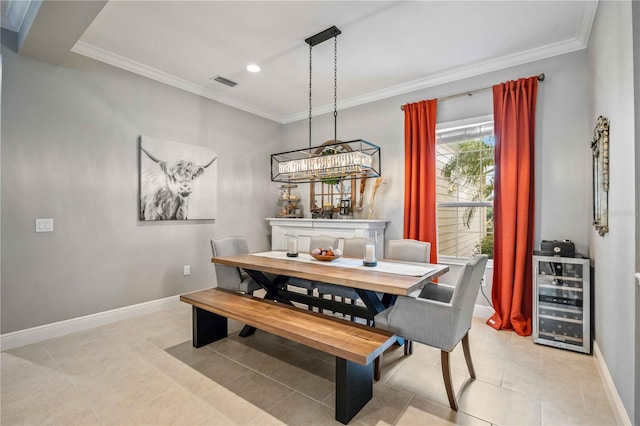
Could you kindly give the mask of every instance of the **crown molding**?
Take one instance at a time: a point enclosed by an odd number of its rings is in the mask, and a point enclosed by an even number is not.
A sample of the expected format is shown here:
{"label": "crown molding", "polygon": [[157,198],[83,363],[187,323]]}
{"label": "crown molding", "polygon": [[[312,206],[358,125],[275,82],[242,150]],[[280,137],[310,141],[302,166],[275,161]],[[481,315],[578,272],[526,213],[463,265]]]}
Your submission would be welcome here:
{"label": "crown molding", "polygon": [[183,90],[224,104],[270,120],[282,123],[282,117],[274,115],[268,112],[237,100],[205,87],[180,78],[135,61],[129,59],[82,41],[78,41],[70,51],[113,66]]}
{"label": "crown molding", "polygon": [[3,9],[1,19],[1,27],[15,32],[19,32],[22,26],[30,6],[32,2],[29,0],[8,0],[4,3],[7,5]]}
{"label": "crown molding", "polygon": [[[345,109],[396,96],[512,67],[584,49],[586,49],[597,10],[599,0],[583,2],[583,7],[578,22],[575,38],[491,60],[478,62],[439,73],[420,79],[343,100],[338,102],[338,109]],[[73,52],[189,92],[282,124],[287,124],[308,118],[307,110],[283,116],[261,109],[210,89],[118,55],[85,42],[78,41],[72,49]],[[333,112],[333,104],[314,107],[314,116]]]}
{"label": "crown molding", "polygon": [[577,30],[576,38],[579,42],[583,44],[585,48],[588,46],[589,39],[595,18],[599,2],[598,0],[589,1],[583,2],[583,6],[579,20]]}
{"label": "crown molding", "polygon": [[[362,96],[354,97],[338,102],[338,109],[344,109],[432,87],[515,66],[583,49],[587,47],[575,38],[530,50],[492,60],[475,63],[436,74],[420,79],[372,92]],[[308,117],[308,111],[302,111],[284,118],[284,124],[301,120]],[[318,115],[333,111],[333,105],[328,104],[314,108]]]}

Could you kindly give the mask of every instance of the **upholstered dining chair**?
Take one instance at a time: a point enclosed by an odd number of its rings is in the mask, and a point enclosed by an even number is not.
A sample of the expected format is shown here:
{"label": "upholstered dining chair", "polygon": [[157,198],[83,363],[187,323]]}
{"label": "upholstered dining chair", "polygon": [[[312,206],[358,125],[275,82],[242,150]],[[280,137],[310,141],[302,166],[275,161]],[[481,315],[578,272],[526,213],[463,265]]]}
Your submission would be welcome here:
{"label": "upholstered dining chair", "polygon": [[[262,287],[257,283],[243,271],[236,267],[228,266],[214,263],[217,280],[217,284],[219,288],[234,290],[242,293],[253,294],[254,291]],[[249,252],[245,237],[235,237],[233,236],[220,239],[212,239],[211,242],[212,253],[214,257],[219,256],[229,256],[239,254],[248,254]]]}
{"label": "upholstered dining chair", "polygon": [[[338,248],[338,238],[329,236],[312,236],[310,240],[310,250],[313,250],[315,248],[327,248],[331,247]],[[315,288],[317,284],[316,282],[300,278],[292,277],[288,279],[288,285],[301,288],[306,289],[308,295],[312,295]],[[309,310],[313,310],[311,306],[309,306]]]}
{"label": "upholstered dining chair", "polygon": [[[385,256],[386,259],[412,262],[429,263],[430,249],[430,243],[409,239],[389,240],[389,248]],[[322,283],[318,283],[316,287],[320,294],[328,294],[350,300],[354,303],[358,298],[357,292],[353,288],[342,286]],[[367,241],[365,238],[348,238],[343,241],[344,246],[343,255],[346,257],[363,258]],[[411,350],[411,342],[406,339],[405,346],[405,353]]]}
{"label": "upholstered dining chair", "polygon": [[[406,297],[398,297],[394,305],[375,316],[375,326],[392,331],[401,337],[440,349],[441,355],[442,372],[449,403],[453,410],[457,410],[458,406],[453,388],[450,365],[450,353],[461,340],[467,366],[471,377],[475,379],[475,372],[471,357],[468,333],[471,327],[471,322],[474,306],[488,259],[487,255],[480,255],[472,259],[463,267],[455,287],[446,293],[442,291],[445,286],[441,284],[430,284],[425,287],[418,298]],[[429,296],[451,296],[449,301],[426,299],[427,293],[433,293]],[[379,380],[381,360],[379,357],[376,361],[375,377]]]}
{"label": "upholstered dining chair", "polygon": [[[422,263],[430,263],[430,252],[431,244],[428,242],[424,242],[413,239],[400,239],[398,240],[389,240],[388,244],[388,248],[385,255],[385,259]],[[405,356],[412,353],[412,342],[405,338],[404,347]],[[418,289],[409,296],[413,297],[417,297],[420,293],[422,289]]]}
{"label": "upholstered dining chair", "polygon": [[430,259],[430,252],[431,244],[428,242],[423,242],[412,239],[400,239],[398,240],[389,240],[385,258],[392,260],[398,260],[412,262],[429,263]]}
{"label": "upholstered dining chair", "polygon": [[[333,298],[338,297],[342,299],[350,299],[352,304],[355,304],[356,299],[358,299],[357,293],[353,288],[339,285],[317,282],[316,284],[316,288],[320,296],[329,295]],[[363,238],[344,238],[343,243],[342,256],[354,258],[364,258],[366,243],[367,245],[367,239]]]}

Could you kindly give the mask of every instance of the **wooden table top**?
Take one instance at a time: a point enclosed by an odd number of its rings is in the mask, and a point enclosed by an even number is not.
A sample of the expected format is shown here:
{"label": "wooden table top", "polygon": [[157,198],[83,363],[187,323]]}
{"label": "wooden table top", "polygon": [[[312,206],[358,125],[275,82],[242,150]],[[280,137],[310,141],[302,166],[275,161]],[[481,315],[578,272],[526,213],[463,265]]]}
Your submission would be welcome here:
{"label": "wooden table top", "polygon": [[[251,270],[256,270],[269,273],[340,285],[394,295],[407,295],[420,288],[423,283],[446,273],[449,269],[448,265],[428,264],[422,265],[434,268],[434,270],[420,277],[388,273],[365,269],[348,268],[333,266],[329,263],[313,263],[284,259],[278,259],[248,254],[230,256],[212,257],[211,262]],[[404,263],[385,259],[384,262]]]}

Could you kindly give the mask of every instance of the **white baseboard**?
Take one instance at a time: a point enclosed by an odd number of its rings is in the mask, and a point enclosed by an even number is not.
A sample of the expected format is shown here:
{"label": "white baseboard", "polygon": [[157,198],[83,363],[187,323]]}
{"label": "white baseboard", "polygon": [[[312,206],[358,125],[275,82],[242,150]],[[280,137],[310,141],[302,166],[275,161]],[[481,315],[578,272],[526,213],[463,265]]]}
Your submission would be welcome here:
{"label": "white baseboard", "polygon": [[0,350],[4,351],[49,339],[62,336],[142,315],[158,311],[162,309],[168,308],[180,305],[179,296],[172,296],[165,298],[151,301],[98,313],[26,329],[0,335]]}
{"label": "white baseboard", "polygon": [[[166,308],[179,305],[179,295],[125,307],[90,315],[71,319],[0,335],[0,350],[4,351],[49,339],[100,326],[153,312]],[[475,304],[473,316],[486,319],[494,313],[493,309],[488,306]]]}
{"label": "white baseboard", "polygon": [[613,413],[616,418],[616,423],[622,425],[631,425],[631,421],[627,413],[613,381],[598,345],[595,340],[593,344],[593,349],[597,367],[605,388],[606,393],[613,410]]}
{"label": "white baseboard", "polygon": [[474,306],[473,316],[476,317],[487,319],[493,315],[494,311],[492,307],[484,305],[476,304]]}

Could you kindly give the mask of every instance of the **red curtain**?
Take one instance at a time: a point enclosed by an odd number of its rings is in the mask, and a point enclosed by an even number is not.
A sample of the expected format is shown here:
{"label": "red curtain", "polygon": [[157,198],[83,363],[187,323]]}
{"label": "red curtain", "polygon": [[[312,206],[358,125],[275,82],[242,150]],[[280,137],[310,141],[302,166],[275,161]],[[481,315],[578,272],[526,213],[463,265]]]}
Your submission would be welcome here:
{"label": "red curtain", "polygon": [[534,211],[535,193],[534,189],[535,116],[538,80],[536,76],[493,86],[494,118],[496,144],[495,149],[494,242],[494,269],[492,293],[492,300],[495,313],[486,322],[495,329],[514,330],[518,335],[525,336],[531,335],[532,307],[532,260],[535,216]]}
{"label": "red curtain", "polygon": [[433,99],[411,104],[404,105],[405,129],[405,187],[404,210],[404,238],[414,239],[431,243],[430,258],[430,263],[437,263],[436,199],[435,170],[435,155],[436,139],[435,135],[437,100]]}

